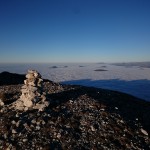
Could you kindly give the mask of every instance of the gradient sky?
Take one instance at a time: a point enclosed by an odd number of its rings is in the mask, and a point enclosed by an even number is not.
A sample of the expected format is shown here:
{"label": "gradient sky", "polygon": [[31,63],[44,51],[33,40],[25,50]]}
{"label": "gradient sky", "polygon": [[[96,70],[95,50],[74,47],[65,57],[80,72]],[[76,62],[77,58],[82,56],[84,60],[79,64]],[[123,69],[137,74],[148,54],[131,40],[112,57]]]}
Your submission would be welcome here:
{"label": "gradient sky", "polygon": [[0,62],[41,62],[115,62],[138,61],[150,61],[150,0],[0,0]]}

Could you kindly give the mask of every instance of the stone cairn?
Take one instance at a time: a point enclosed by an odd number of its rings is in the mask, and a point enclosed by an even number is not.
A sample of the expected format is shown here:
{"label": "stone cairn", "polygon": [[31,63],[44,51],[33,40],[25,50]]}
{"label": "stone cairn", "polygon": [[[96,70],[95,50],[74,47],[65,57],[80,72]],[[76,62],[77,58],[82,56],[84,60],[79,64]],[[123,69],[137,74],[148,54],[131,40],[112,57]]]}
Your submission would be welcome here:
{"label": "stone cairn", "polygon": [[42,84],[43,85],[42,83],[43,81],[40,74],[37,71],[33,70],[28,70],[28,72],[26,76],[26,78],[28,79],[24,80],[24,84],[21,89],[22,94],[21,95],[19,99],[15,102],[15,105],[14,103],[16,109],[20,110],[37,109],[40,111],[45,110],[43,109],[49,105],[49,103],[50,102],[46,101],[46,94],[47,93],[43,92]]}

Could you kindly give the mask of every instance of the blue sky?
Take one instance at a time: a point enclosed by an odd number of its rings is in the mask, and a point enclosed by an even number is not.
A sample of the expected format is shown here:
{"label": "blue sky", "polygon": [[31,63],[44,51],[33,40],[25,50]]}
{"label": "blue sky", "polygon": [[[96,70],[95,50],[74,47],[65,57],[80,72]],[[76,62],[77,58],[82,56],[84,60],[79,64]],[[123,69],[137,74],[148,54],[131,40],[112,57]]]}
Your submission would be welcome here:
{"label": "blue sky", "polygon": [[53,62],[108,62],[143,61],[150,61],[150,0],[0,0],[0,62]]}

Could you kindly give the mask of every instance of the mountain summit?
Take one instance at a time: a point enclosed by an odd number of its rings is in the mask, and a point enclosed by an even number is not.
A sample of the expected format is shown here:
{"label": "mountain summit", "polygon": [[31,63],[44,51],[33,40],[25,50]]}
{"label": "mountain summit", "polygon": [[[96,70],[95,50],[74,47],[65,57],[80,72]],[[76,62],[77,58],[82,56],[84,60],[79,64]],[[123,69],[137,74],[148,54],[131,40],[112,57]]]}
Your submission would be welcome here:
{"label": "mountain summit", "polygon": [[[20,97],[22,93],[21,91],[25,77],[25,75],[21,75],[8,73],[0,73],[0,79],[1,83],[0,90],[0,97],[2,105],[0,107],[0,149],[18,149],[22,150],[27,149],[59,150],[66,149],[70,150],[81,149],[91,150],[98,149],[106,150],[107,149],[118,150],[123,149],[127,150],[136,149],[150,149],[150,140],[149,136],[150,132],[150,103],[132,96],[120,92],[101,89],[81,86],[64,85],[47,80],[43,80],[43,84],[42,91],[46,93],[46,101],[50,102],[43,110],[29,108],[24,110],[19,110],[11,107]],[[13,76],[13,82],[11,77],[11,76]]]}

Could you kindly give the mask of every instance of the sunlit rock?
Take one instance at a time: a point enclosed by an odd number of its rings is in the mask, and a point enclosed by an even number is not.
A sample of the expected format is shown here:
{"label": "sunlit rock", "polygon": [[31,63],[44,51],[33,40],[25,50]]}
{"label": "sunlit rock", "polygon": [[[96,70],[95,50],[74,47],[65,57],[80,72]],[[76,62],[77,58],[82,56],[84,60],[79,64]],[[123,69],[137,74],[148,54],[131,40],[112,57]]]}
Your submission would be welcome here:
{"label": "sunlit rock", "polygon": [[22,94],[21,95],[20,97],[13,105],[16,109],[21,110],[28,110],[29,108],[32,109],[38,109],[40,111],[45,110],[43,109],[49,105],[49,103],[50,102],[46,101],[46,94],[43,90],[42,84],[43,80],[38,72],[34,70],[29,70],[26,76],[26,78],[28,79],[24,80],[24,84],[21,89]]}

